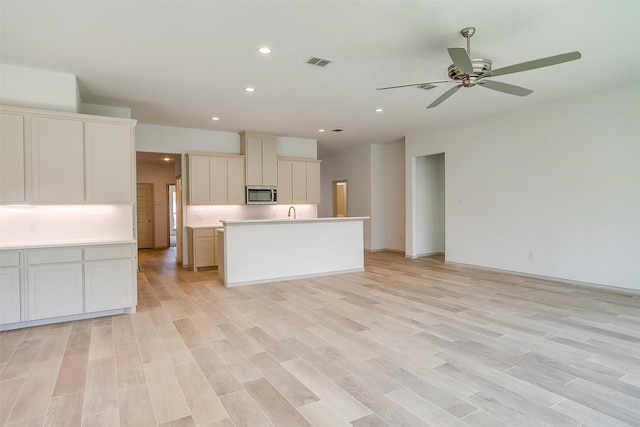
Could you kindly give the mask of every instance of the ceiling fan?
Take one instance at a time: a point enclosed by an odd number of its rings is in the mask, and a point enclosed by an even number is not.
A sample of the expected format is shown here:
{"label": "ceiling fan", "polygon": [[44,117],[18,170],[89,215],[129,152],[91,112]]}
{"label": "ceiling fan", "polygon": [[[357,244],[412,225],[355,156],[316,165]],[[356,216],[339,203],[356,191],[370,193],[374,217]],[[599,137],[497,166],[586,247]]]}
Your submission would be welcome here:
{"label": "ceiling fan", "polygon": [[431,90],[433,84],[446,83],[458,83],[455,87],[448,90],[429,105],[427,108],[432,108],[437,106],[463,87],[473,87],[477,85],[490,89],[517,96],[526,96],[533,92],[532,90],[510,84],[484,79],[488,77],[495,77],[549,66],[580,59],[582,54],[577,51],[525,62],[493,70],[491,61],[487,59],[471,59],[470,40],[477,30],[473,27],[465,27],[459,32],[467,41],[467,49],[461,48],[447,48],[453,64],[448,67],[448,74],[451,80],[445,80],[376,88],[382,90],[406,87],[420,87]]}

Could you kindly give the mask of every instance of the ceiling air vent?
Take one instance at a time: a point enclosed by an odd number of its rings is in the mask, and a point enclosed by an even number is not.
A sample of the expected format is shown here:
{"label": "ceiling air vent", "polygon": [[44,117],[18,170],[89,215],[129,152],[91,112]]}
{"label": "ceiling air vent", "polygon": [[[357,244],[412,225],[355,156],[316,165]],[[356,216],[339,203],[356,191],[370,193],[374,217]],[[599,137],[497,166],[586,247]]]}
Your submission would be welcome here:
{"label": "ceiling air vent", "polygon": [[333,129],[332,132],[341,132],[344,130],[342,129]]}
{"label": "ceiling air vent", "polygon": [[306,62],[306,63],[317,66],[322,67],[326,66],[327,65],[333,61],[330,60],[317,57],[310,57]]}

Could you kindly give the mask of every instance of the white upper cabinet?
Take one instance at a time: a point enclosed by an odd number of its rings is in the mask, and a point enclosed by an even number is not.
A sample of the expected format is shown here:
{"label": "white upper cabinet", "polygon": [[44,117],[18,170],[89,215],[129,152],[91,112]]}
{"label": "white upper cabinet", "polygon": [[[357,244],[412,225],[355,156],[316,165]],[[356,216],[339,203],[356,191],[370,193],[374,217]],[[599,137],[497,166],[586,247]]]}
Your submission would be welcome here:
{"label": "white upper cabinet", "polygon": [[12,114],[2,112],[0,115],[0,202],[5,203],[20,203],[25,201],[25,175],[24,136],[24,115],[20,114]]}
{"label": "white upper cabinet", "polygon": [[84,202],[84,139],[83,122],[78,120],[61,118],[34,116],[31,119],[31,142],[32,188],[33,200],[37,202]]}
{"label": "white upper cabinet", "polygon": [[227,157],[227,178],[228,204],[245,204],[245,158],[239,156],[237,157]]}
{"label": "white upper cabinet", "polygon": [[321,199],[320,166],[320,161],[316,161],[312,162],[306,162],[306,189],[307,193],[306,195],[307,203],[312,204],[319,204]]}
{"label": "white upper cabinet", "polygon": [[320,161],[315,160],[293,159],[280,158],[278,161],[278,204],[320,204]]}
{"label": "white upper cabinet", "polygon": [[246,155],[246,185],[265,185],[276,186],[278,181],[277,170],[277,139],[275,134],[255,133],[244,131],[240,133],[240,140],[241,154]]}
{"label": "white upper cabinet", "polygon": [[132,128],[127,125],[105,123],[85,122],[85,168],[86,202],[128,202],[133,200],[133,143]]}
{"label": "white upper cabinet", "polygon": [[4,106],[0,108],[0,203],[125,203],[133,203],[135,163],[133,137],[134,120],[24,109]]}
{"label": "white upper cabinet", "polygon": [[245,160],[244,156],[230,155],[198,155],[188,154],[189,173],[188,192],[190,205],[213,205],[236,204],[244,204]]}
{"label": "white upper cabinet", "polygon": [[188,155],[188,167],[189,179],[188,183],[189,187],[189,204],[194,205],[203,205],[210,204],[210,174],[209,156],[193,155]]}

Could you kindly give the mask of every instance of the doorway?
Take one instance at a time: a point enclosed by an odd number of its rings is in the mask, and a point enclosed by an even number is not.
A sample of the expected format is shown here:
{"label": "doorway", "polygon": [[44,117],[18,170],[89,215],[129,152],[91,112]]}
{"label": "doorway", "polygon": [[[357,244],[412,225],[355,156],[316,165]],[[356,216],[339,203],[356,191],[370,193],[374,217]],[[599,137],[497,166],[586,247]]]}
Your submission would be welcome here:
{"label": "doorway", "polygon": [[441,256],[445,254],[445,153],[432,155],[415,158],[415,223],[414,232],[414,255],[418,257],[433,256],[437,255]]}
{"label": "doorway", "polygon": [[155,228],[154,221],[154,183],[138,183],[136,196],[137,202],[137,231],[138,249],[150,249],[154,247],[154,232]]}
{"label": "doorway", "polygon": [[347,180],[338,180],[333,182],[333,201],[334,199],[333,208],[333,217],[347,217]]}
{"label": "doorway", "polygon": [[167,184],[167,195],[168,217],[168,235],[169,247],[175,247],[176,245],[177,214],[177,200],[176,185],[172,184]]}

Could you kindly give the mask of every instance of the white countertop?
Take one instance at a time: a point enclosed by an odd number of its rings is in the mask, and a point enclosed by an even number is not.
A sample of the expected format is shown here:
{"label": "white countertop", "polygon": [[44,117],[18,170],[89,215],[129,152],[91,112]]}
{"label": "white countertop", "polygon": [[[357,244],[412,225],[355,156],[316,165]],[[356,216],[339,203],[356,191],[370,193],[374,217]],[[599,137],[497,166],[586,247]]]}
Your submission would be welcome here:
{"label": "white countertop", "polygon": [[208,229],[212,228],[214,229],[218,229],[222,230],[222,227],[218,224],[214,225],[186,225],[186,228],[197,229],[204,229],[204,228]]}
{"label": "white countertop", "polygon": [[306,223],[331,222],[360,221],[370,219],[370,217],[326,217],[324,218],[305,218],[295,219],[289,218],[267,219],[243,220],[221,220],[220,222],[226,226],[229,225],[264,224],[283,224]]}
{"label": "white countertop", "polygon": [[111,241],[107,240],[102,240],[98,241],[92,240],[80,240],[66,241],[62,240],[52,241],[15,242],[7,243],[9,244],[0,243],[0,250],[15,250],[19,249],[42,248],[64,247],[79,246],[111,245],[114,244],[135,244],[136,240],[132,239],[130,240],[115,240]]}

